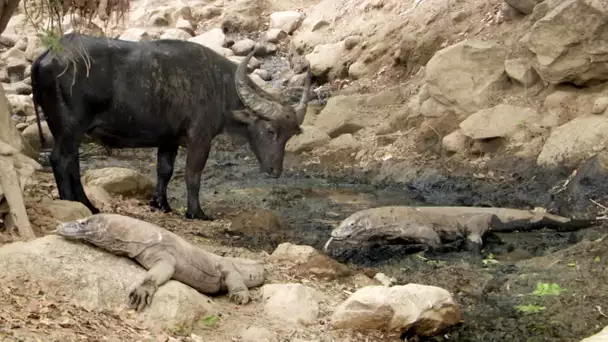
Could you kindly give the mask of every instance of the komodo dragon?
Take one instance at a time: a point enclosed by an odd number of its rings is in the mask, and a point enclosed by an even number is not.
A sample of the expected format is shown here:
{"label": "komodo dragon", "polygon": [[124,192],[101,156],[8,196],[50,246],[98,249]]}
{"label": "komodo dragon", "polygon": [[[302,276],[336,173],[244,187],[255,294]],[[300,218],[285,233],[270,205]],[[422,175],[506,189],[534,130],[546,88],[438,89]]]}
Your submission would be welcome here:
{"label": "komodo dragon", "polygon": [[349,242],[354,244],[367,241],[384,241],[390,243],[398,242],[421,243],[433,248],[438,248],[444,242],[454,241],[465,237],[468,250],[478,252],[482,249],[482,237],[487,231],[510,232],[517,230],[525,230],[538,229],[545,227],[553,227],[563,230],[583,228],[597,224],[598,220],[576,220],[546,213],[524,210],[504,208],[480,207],[457,207],[423,206],[419,207],[403,206],[385,206],[361,210],[351,215],[342,221],[340,225],[331,232],[331,236],[323,248],[327,251],[332,241],[342,241]]}
{"label": "komodo dragon", "polygon": [[137,219],[117,214],[101,213],[82,219],[64,223],[58,226],[55,233],[67,239],[84,241],[119,256],[125,256],[135,260],[148,270],[144,279],[129,294],[129,306],[140,311],[150,304],[157,288],[172,279],[182,282],[205,294],[212,294],[227,291],[230,299],[237,304],[247,304],[250,299],[248,288],[263,285],[265,278],[265,270],[263,262],[241,258],[223,257],[206,251],[191,244],[179,236],[159,226]]}

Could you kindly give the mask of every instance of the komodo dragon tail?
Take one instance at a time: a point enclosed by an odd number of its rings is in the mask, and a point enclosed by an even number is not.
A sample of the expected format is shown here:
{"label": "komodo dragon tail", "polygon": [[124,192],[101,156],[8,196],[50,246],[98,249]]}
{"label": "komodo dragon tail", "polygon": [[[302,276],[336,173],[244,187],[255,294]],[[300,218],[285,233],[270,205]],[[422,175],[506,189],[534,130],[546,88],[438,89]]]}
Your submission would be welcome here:
{"label": "komodo dragon tail", "polygon": [[516,230],[525,231],[539,229],[545,227],[561,232],[575,231],[583,228],[587,228],[592,226],[601,224],[602,220],[598,219],[571,219],[563,221],[545,215],[541,220],[533,221],[530,219],[519,219],[503,221],[496,215],[492,215],[491,222],[490,221],[492,231],[501,232],[511,232]]}

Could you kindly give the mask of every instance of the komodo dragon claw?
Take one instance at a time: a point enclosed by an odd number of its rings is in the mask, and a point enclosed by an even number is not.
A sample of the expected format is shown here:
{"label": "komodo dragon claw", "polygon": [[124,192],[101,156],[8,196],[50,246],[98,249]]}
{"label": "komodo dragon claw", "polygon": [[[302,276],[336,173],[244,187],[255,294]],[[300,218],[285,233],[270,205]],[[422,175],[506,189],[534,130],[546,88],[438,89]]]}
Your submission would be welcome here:
{"label": "komodo dragon claw", "polygon": [[238,305],[242,305],[247,304],[250,300],[249,292],[246,288],[242,290],[232,290],[234,291],[229,293],[229,299],[234,303]]}
{"label": "komodo dragon claw", "polygon": [[131,309],[135,309],[137,311],[141,311],[147,306],[151,304],[153,296],[157,289],[155,285],[150,283],[143,283],[129,293],[129,305]]}

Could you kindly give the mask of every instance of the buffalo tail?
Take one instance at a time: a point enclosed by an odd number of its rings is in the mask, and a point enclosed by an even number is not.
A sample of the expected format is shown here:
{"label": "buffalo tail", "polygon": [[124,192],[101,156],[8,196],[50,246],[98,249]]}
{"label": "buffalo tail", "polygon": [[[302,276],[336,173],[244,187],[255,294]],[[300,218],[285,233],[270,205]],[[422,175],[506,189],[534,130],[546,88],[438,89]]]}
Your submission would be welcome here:
{"label": "buffalo tail", "polygon": [[38,107],[39,97],[39,92],[36,87],[36,81],[38,74],[39,65],[41,60],[50,52],[50,48],[46,49],[33,63],[31,69],[31,75],[30,75],[32,90],[33,100],[33,104],[35,112],[37,126],[39,131],[39,136],[41,145],[41,149],[45,147],[45,140],[41,125],[40,115]]}

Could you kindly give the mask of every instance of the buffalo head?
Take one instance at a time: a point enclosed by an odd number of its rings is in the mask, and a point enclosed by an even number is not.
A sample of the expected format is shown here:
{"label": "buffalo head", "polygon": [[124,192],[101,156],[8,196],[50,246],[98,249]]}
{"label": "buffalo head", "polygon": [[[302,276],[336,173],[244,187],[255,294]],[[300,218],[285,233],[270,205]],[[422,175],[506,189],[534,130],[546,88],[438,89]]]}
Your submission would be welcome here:
{"label": "buffalo head", "polygon": [[274,97],[258,86],[246,76],[247,65],[258,49],[254,49],[244,59],[237,68],[235,77],[236,89],[239,97],[247,109],[233,112],[235,119],[247,125],[247,136],[250,146],[260,163],[262,172],[274,178],[278,178],[282,174],[285,145],[292,136],[301,132],[300,128],[307,110],[312,75],[309,71],[300,102],[296,105],[292,105]]}

